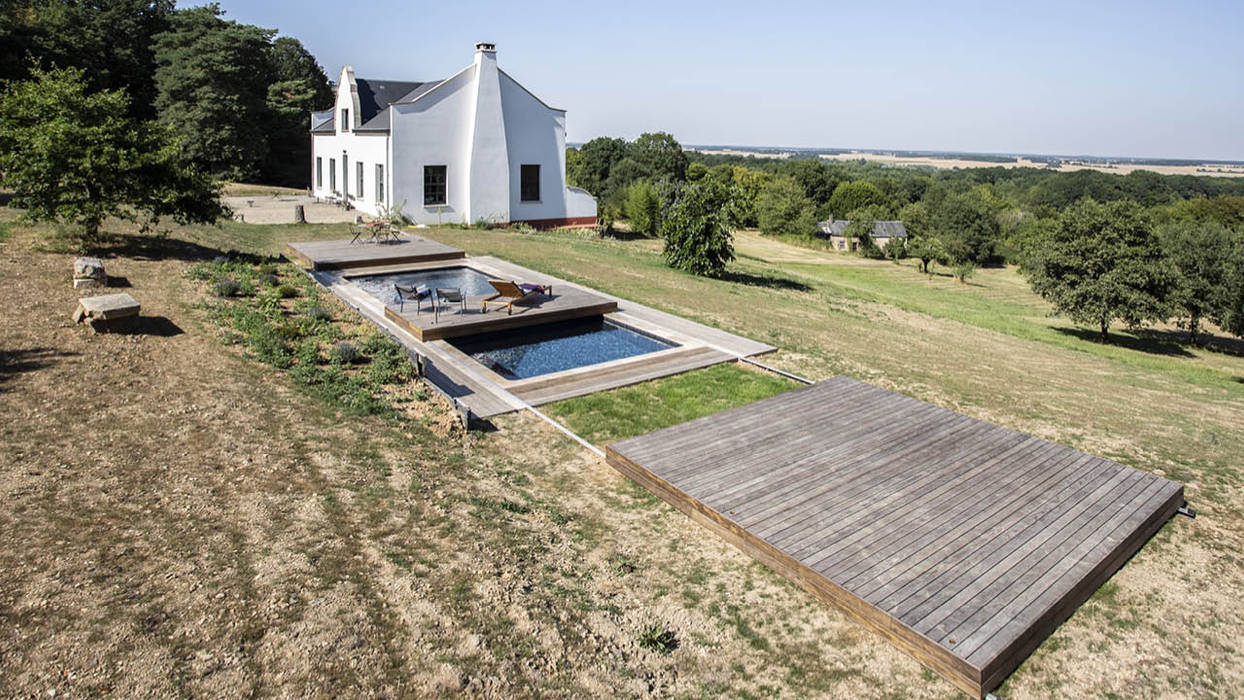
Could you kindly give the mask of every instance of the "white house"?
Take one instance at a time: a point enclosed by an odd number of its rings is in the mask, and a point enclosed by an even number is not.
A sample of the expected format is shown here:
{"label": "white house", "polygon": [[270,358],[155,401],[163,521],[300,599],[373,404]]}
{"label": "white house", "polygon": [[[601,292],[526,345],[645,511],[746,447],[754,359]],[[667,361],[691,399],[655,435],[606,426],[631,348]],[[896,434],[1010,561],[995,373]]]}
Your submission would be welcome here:
{"label": "white house", "polygon": [[565,185],[565,111],[548,106],[497,66],[495,44],[476,43],[473,63],[446,80],[421,82],[356,79],[350,66],[344,66],[337,84],[335,109],[311,115],[313,193],[318,199],[347,200],[356,209],[377,216],[400,206],[404,215],[417,223],[523,222],[538,228],[595,225],[596,201],[588,192]]}

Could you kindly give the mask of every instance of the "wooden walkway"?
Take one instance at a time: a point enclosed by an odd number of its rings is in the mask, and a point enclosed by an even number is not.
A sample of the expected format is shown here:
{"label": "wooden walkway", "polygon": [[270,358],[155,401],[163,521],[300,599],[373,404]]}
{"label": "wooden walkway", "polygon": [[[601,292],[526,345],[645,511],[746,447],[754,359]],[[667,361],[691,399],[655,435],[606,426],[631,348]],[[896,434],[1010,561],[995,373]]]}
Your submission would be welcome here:
{"label": "wooden walkway", "polygon": [[427,341],[509,329],[606,314],[617,310],[616,302],[577,288],[554,286],[552,295],[536,295],[529,300],[515,305],[510,314],[502,305],[490,304],[487,311],[481,311],[482,296],[468,297],[465,310],[442,309],[437,316],[427,309],[418,311],[415,304],[407,303],[402,311],[397,304],[386,305],[384,314],[419,339]]}
{"label": "wooden walkway", "polygon": [[754,557],[863,623],[975,697],[996,688],[1046,637],[1162,527],[1184,501],[1180,484],[841,376],[819,384],[608,446],[608,463]]}
{"label": "wooden walkway", "polygon": [[461,250],[435,241],[412,235],[402,235],[400,241],[383,243],[369,242],[350,243],[350,239],[329,240],[289,243],[286,250],[289,257],[308,269],[315,270],[330,270],[382,265],[389,265],[462,259],[466,254]]}

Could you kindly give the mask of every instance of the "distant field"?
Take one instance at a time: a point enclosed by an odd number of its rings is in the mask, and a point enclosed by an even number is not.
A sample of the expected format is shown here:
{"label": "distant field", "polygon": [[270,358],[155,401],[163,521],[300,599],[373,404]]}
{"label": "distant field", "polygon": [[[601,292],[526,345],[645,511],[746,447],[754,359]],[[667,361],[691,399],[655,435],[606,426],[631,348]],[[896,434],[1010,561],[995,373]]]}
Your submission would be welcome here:
{"label": "distant field", "polygon": [[[992,161],[949,158],[896,156],[887,154],[861,151],[848,153],[820,156],[827,160],[867,160],[895,166],[918,166],[950,169],[955,168],[1003,167],[1010,168],[1027,167],[1046,168],[1046,162],[1020,158],[1016,161],[1000,163]],[[1230,177],[1244,177],[1244,168],[1237,166],[1218,165],[1211,163],[1196,165],[1155,165],[1121,162],[1108,165],[1089,162],[1063,161],[1058,168],[1047,168],[1061,172],[1071,172],[1081,170],[1096,170],[1102,172],[1124,175],[1136,170],[1145,170],[1167,175],[1196,175]]]}

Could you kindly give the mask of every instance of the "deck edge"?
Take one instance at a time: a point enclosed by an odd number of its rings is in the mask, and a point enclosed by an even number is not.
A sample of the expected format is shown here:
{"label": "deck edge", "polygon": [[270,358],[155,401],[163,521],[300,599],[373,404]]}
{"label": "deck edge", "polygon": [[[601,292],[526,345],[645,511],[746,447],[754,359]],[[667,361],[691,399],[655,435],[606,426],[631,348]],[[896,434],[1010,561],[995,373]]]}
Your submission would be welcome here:
{"label": "deck edge", "polygon": [[609,444],[606,448],[606,462],[620,473],[646,488],[678,510],[740,550],[848,616],[886,638],[894,646],[970,695],[981,698],[984,693],[983,672],[895,618],[878,609],[739,526],[712,508],[687,494],[621,454]]}

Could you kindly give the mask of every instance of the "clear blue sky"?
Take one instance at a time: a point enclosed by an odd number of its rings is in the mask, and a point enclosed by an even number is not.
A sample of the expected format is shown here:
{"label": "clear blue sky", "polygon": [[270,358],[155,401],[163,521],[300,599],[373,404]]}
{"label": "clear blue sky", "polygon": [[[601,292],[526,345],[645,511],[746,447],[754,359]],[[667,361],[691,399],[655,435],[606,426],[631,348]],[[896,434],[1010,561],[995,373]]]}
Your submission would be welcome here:
{"label": "clear blue sky", "polygon": [[626,2],[339,0],[221,0],[229,18],[273,28],[302,40],[333,79],[345,62],[361,77],[421,80],[447,77],[470,62],[474,41],[495,41],[501,66],[548,103],[568,110],[568,140],[582,141],[601,135],[633,137],[645,131],[666,130],[685,143],[881,148],[1244,159],[1244,0],[1165,2],[994,2],[860,0],[840,2],[630,0]]}

